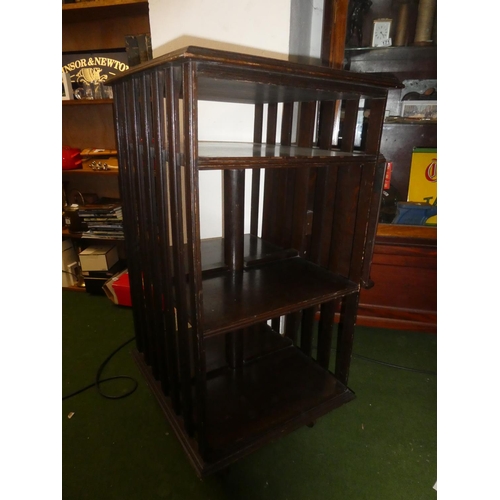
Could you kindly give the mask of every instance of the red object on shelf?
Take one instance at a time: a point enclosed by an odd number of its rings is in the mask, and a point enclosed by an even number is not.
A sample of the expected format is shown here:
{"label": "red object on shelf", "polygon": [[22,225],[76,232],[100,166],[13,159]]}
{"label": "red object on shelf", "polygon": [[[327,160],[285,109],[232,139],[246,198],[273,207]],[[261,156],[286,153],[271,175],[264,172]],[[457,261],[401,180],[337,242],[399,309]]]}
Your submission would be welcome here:
{"label": "red object on shelf", "polygon": [[132,307],[128,270],[124,270],[114,276],[106,282],[103,288],[107,296],[114,304],[118,305]]}
{"label": "red object on shelf", "polygon": [[384,181],[384,190],[388,190],[390,188],[390,184],[392,172],[393,164],[392,162],[387,162],[386,171]]}
{"label": "red object on shelf", "polygon": [[76,148],[72,148],[68,146],[62,146],[62,169],[65,170],[75,169],[82,168],[81,150]]}

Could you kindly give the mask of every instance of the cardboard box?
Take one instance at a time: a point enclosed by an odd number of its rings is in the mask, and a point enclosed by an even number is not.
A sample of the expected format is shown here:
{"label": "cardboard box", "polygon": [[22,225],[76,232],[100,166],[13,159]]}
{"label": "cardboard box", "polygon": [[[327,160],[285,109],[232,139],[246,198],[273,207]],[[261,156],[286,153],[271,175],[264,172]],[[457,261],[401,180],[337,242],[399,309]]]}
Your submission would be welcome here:
{"label": "cardboard box", "polygon": [[81,271],[84,279],[86,291],[91,294],[105,295],[105,292],[103,288],[107,281],[124,269],[124,263],[118,260],[109,270],[105,271]]}
{"label": "cardboard box", "polygon": [[131,307],[132,305],[131,299],[129,278],[127,268],[125,270],[115,275],[104,284],[103,289],[106,295],[114,304]]}
{"label": "cardboard box", "polygon": [[[437,207],[437,148],[414,148],[412,155],[409,184],[408,195],[407,201],[427,203]],[[437,224],[437,215],[427,219],[426,224]]]}
{"label": "cardboard box", "polygon": [[93,245],[88,247],[79,254],[81,269],[83,271],[108,271],[119,259],[117,247],[113,245]]}
{"label": "cardboard box", "polygon": [[62,287],[68,287],[75,286],[78,280],[77,277],[77,272],[79,265],[78,258],[76,252],[70,239],[62,240]]}

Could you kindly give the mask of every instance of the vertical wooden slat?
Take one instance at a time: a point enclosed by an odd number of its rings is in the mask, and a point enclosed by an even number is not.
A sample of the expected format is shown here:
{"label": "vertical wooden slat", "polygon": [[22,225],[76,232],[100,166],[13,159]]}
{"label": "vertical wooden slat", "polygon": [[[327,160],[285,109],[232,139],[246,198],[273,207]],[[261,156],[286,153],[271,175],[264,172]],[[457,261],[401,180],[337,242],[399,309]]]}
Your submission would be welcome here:
{"label": "vertical wooden slat", "polygon": [[187,244],[189,267],[189,276],[191,307],[191,316],[196,378],[196,416],[198,444],[201,454],[205,454],[206,446],[206,379],[205,350],[203,338],[203,309],[200,232],[199,195],[199,175],[197,162],[198,156],[198,132],[197,127],[198,121],[197,84],[196,65],[192,62],[187,62],[183,66],[184,135],[185,161],[186,173],[185,177],[187,214]]}
{"label": "vertical wooden slat", "polygon": [[320,104],[320,115],[319,119],[318,142],[318,146],[322,149],[331,149],[332,143],[332,139],[334,123],[335,111],[335,101],[321,101]]}
{"label": "vertical wooden slat", "polygon": [[[291,244],[293,205],[293,193],[295,177],[295,168],[283,168],[276,171],[278,188],[277,191],[278,200],[276,210],[276,217],[278,222],[277,233],[277,244],[284,248],[290,248]],[[290,146],[292,141],[293,114],[294,102],[283,103],[282,124],[280,142],[282,146]]]}
{"label": "vertical wooden slat", "polygon": [[359,192],[361,169],[359,165],[353,164],[348,165],[342,165],[337,176],[334,215],[332,226],[332,232],[331,243],[329,253],[329,261],[328,268],[332,271],[347,277],[349,275],[356,217],[356,206]]}
{"label": "vertical wooden slat", "polygon": [[369,106],[370,112],[369,116],[365,142],[365,151],[368,153],[378,153],[382,134],[384,117],[386,104],[386,99],[371,99],[369,102]]}
{"label": "vertical wooden slat", "polygon": [[180,411],[185,419],[189,422],[191,418],[191,395],[188,333],[189,335],[188,316],[187,291],[185,278],[186,274],[184,254],[184,243],[183,218],[184,210],[182,200],[179,125],[179,84],[176,80],[176,68],[169,67],[166,74],[167,100],[167,128],[169,156],[168,166],[169,184],[168,200],[170,204],[172,241],[173,268],[176,304],[176,333],[175,337],[176,354],[180,384],[180,390],[175,395],[177,403],[176,412]]}
{"label": "vertical wooden slat", "polygon": [[361,282],[363,287],[370,288],[373,286],[370,276],[371,265],[372,261],[380,209],[386,166],[386,162],[379,162],[376,166],[375,175],[371,197],[371,202],[369,216],[368,228],[366,238],[362,267]]}
{"label": "vertical wooden slat", "polygon": [[143,353],[146,360],[147,344],[147,337],[145,329],[143,310],[143,300],[140,270],[137,265],[139,249],[137,244],[138,240],[138,231],[135,207],[135,188],[133,180],[134,176],[133,171],[134,167],[132,133],[130,126],[131,107],[130,100],[130,82],[123,82],[116,86],[114,111],[117,128],[117,139],[119,168],[119,182],[121,197],[126,202],[122,205],[126,253],[128,257],[128,269],[131,298],[133,306],[132,310],[136,340],[136,346],[139,352]]}
{"label": "vertical wooden slat", "polygon": [[309,356],[311,356],[312,352],[312,348],[314,325],[316,311],[316,307],[311,307],[303,310],[301,325],[301,330],[300,347],[303,352]]}
{"label": "vertical wooden slat", "polygon": [[266,144],[276,144],[277,120],[278,105],[274,101],[268,104],[267,122],[266,135]]}
{"label": "vertical wooden slat", "polygon": [[[276,176],[275,169],[268,169],[265,174],[264,187],[263,212],[262,225],[262,238],[277,245],[276,236],[276,191],[280,189]],[[277,115],[277,103],[269,103],[268,106],[266,135],[266,144],[271,145],[276,145]]]}
{"label": "vertical wooden slat", "polygon": [[371,208],[376,165],[372,163],[363,164],[362,170],[358,200],[356,211],[356,223],[355,231],[351,253],[351,261],[348,278],[357,283],[361,282],[364,255],[366,246],[366,241]]}
{"label": "vertical wooden slat", "polygon": [[[305,244],[305,240],[307,217],[307,210],[309,191],[309,184],[310,168],[296,168],[294,192],[293,214],[292,247],[297,250],[302,257],[306,251]],[[311,147],[313,142],[314,124],[316,116],[316,102],[305,102],[301,104],[300,111],[298,140],[297,142],[299,147]]]}
{"label": "vertical wooden slat", "polygon": [[335,192],[338,166],[330,166],[319,169],[317,176],[316,183],[313,219],[309,259],[319,265],[324,266],[328,265],[327,255],[332,235],[332,225],[334,213]]}
{"label": "vertical wooden slat", "polygon": [[297,344],[302,312],[298,311],[293,313],[289,314],[285,317],[285,321],[284,332],[285,336],[289,338],[296,346]]}
{"label": "vertical wooden slat", "polygon": [[320,314],[320,318],[318,328],[318,337],[317,360],[318,362],[323,368],[328,369],[329,365],[332,342],[332,333],[334,322],[334,317],[336,301],[331,301],[321,305]]}
{"label": "vertical wooden slat", "polygon": [[276,317],[278,318],[273,318],[271,321],[271,326],[273,330],[279,333],[280,333],[280,327],[281,317]]}
{"label": "vertical wooden slat", "polygon": [[154,165],[156,158],[154,157],[152,111],[151,107],[152,101],[152,80],[151,73],[145,71],[141,78],[142,101],[141,112],[141,123],[143,159],[143,178],[145,195],[143,208],[146,226],[146,241],[147,259],[145,263],[145,293],[149,302],[150,323],[154,340],[156,352],[156,375],[164,392],[168,394],[168,383],[166,361],[166,350],[162,309],[163,309],[163,300],[161,282],[161,260],[156,257],[159,242],[156,188],[156,179]]}
{"label": "vertical wooden slat", "polygon": [[149,244],[150,234],[148,224],[148,211],[143,208],[148,206],[149,195],[147,191],[145,182],[146,174],[146,158],[143,123],[142,117],[143,113],[144,101],[141,78],[140,77],[132,79],[133,113],[133,140],[136,145],[134,162],[136,162],[135,181],[137,189],[138,215],[139,228],[140,266],[142,282],[142,291],[144,299],[144,320],[147,332],[149,349],[148,356],[153,375],[157,380],[159,376],[159,368],[158,349],[154,331],[153,316],[153,305],[150,281],[151,273],[149,259],[150,261]]}
{"label": "vertical wooden slat", "polygon": [[143,351],[145,362],[150,366],[152,362],[151,360],[152,344],[148,327],[143,282],[142,257],[141,237],[143,230],[141,226],[139,215],[140,199],[137,169],[138,171],[139,144],[136,138],[136,102],[134,90],[134,80],[124,82],[126,96],[128,104],[128,113],[127,122],[129,127],[128,131],[127,144],[129,151],[129,162],[130,168],[128,172],[128,182],[134,206],[128,208],[133,211],[130,221],[133,221],[132,254],[133,267],[129,269],[129,276],[131,287],[134,291],[135,302],[140,318],[142,330],[144,334],[144,351]]}
{"label": "vertical wooden slat", "polygon": [[228,366],[232,369],[237,369],[243,367],[244,357],[244,334],[245,330],[239,330],[230,332],[225,335],[226,359]]}
{"label": "vertical wooden slat", "polygon": [[[261,169],[256,168],[252,170],[251,210],[250,234],[257,236],[258,232],[259,207],[260,193],[260,189]],[[253,141],[256,145],[262,143],[263,113],[263,104],[255,104],[254,121],[254,134]]]}
{"label": "vertical wooden slat", "polygon": [[174,411],[179,412],[180,405],[179,394],[179,384],[177,368],[175,310],[174,305],[172,260],[169,232],[169,219],[170,211],[168,205],[168,178],[166,132],[166,125],[164,120],[165,106],[165,72],[161,70],[154,73],[153,78],[152,99],[154,112],[153,130],[154,144],[156,201],[158,217],[158,239],[161,292],[161,306],[163,321],[163,333],[165,345],[166,367],[166,374],[168,378],[168,394],[171,398]]}
{"label": "vertical wooden slat", "polygon": [[[292,219],[291,220],[291,246],[297,250],[301,256],[305,256],[307,252],[306,245],[306,235],[307,231],[306,226],[308,222],[307,217],[310,189],[310,184],[311,168],[299,168],[289,172],[289,182],[293,177],[293,205],[291,208]],[[316,102],[304,102],[300,104],[300,113],[298,123],[298,128],[297,143],[299,147],[312,147],[314,131],[314,124],[316,117]],[[285,335],[292,339],[295,345],[297,343],[298,330],[300,325],[300,314],[295,313],[285,316]]]}
{"label": "vertical wooden slat", "polygon": [[351,360],[355,325],[359,297],[359,293],[349,295],[342,300],[340,319],[338,328],[337,347],[335,370],[335,376],[345,385],[347,385],[349,374],[349,369]]}
{"label": "vertical wooden slat", "polygon": [[356,129],[357,120],[359,109],[359,98],[355,99],[347,100],[345,104],[344,117],[342,128],[342,137],[341,150],[347,152],[352,152],[354,149],[354,145]]}
{"label": "vertical wooden slat", "polygon": [[256,103],[254,110],[254,131],[253,142],[257,144],[262,144],[263,120],[263,103]]}

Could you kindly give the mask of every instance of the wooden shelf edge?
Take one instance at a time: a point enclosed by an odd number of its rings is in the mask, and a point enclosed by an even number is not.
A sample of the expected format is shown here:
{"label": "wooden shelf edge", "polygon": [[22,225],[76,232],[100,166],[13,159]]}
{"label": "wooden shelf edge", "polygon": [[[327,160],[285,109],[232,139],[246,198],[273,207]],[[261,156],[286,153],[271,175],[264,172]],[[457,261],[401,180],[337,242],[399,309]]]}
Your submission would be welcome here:
{"label": "wooden shelf edge", "polygon": [[[237,278],[227,274],[216,275],[203,280],[204,300],[203,304],[204,312],[203,334],[205,338],[248,327],[263,321],[344,297],[359,291],[359,285],[308,261],[299,257],[284,259],[263,266],[259,266],[239,273]],[[255,293],[255,286],[259,288]]]}
{"label": "wooden shelf edge", "polygon": [[437,126],[437,120],[416,119],[397,117],[390,117],[384,121],[384,126],[391,125],[433,125]]}
{"label": "wooden shelf edge", "polygon": [[408,225],[390,224],[378,223],[377,234],[376,232],[377,237],[392,237],[424,239],[435,240],[437,239],[437,226],[426,226]]}
{"label": "wooden shelf edge", "polygon": [[148,0],[95,0],[91,1],[84,1],[72,3],[62,4],[62,11],[77,10],[90,8],[111,7],[119,7],[134,4],[148,4]]}
{"label": "wooden shelf edge", "polygon": [[62,237],[73,238],[71,239],[90,240],[103,241],[112,242],[116,243],[124,241],[124,238],[108,237],[104,236],[100,237],[90,237],[83,233],[72,233],[66,228],[62,228]]}
{"label": "wooden shelf edge", "polygon": [[79,175],[86,174],[97,175],[114,176],[118,176],[118,169],[102,170],[94,170],[89,167],[85,168],[75,169],[62,170],[63,175]]}
{"label": "wooden shelf edge", "polygon": [[68,100],[62,100],[62,106],[78,106],[99,105],[112,105],[114,101],[113,99],[72,99]]}

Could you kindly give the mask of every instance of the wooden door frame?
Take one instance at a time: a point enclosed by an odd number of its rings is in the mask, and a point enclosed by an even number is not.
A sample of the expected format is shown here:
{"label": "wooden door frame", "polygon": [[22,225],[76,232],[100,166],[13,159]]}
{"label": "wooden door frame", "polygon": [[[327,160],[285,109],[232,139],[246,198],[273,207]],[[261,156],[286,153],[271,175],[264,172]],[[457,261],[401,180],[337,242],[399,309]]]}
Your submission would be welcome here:
{"label": "wooden door frame", "polygon": [[345,43],[347,28],[347,20],[349,0],[324,0],[322,35],[321,48],[321,60],[323,65],[338,69],[343,69]]}

